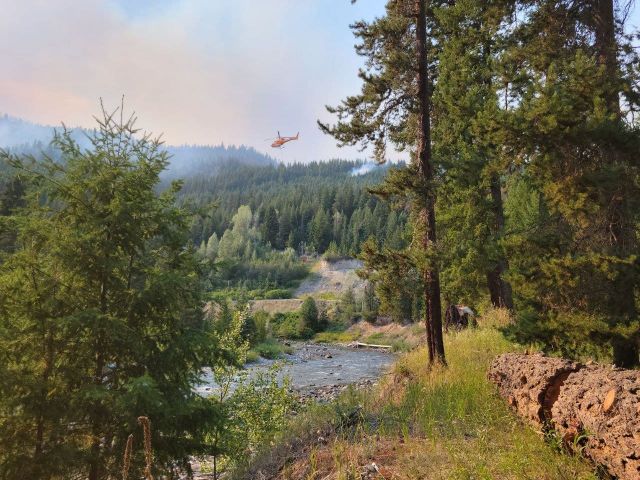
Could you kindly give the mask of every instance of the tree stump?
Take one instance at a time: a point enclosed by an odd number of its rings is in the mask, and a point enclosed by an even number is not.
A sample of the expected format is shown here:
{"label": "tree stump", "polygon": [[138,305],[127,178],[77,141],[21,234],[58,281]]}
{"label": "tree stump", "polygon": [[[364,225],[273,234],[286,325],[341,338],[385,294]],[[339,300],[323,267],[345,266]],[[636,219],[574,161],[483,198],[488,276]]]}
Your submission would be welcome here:
{"label": "tree stump", "polygon": [[463,305],[449,305],[445,312],[445,331],[449,331],[450,329],[457,330],[461,330],[466,328],[471,324],[475,325],[475,321],[470,313],[471,309]]}

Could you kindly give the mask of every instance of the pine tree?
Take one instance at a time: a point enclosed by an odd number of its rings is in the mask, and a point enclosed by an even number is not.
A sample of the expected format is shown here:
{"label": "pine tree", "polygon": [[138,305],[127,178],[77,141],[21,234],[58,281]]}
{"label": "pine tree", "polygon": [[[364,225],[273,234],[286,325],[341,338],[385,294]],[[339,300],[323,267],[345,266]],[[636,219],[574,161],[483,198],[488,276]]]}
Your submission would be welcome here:
{"label": "pine tree", "polygon": [[202,315],[203,300],[197,261],[188,243],[189,214],[174,205],[178,184],[159,196],[155,189],[168,159],[159,142],[137,131],[133,118],[124,121],[105,111],[88,151],[80,148],[67,131],[53,141],[62,154],[62,163],[35,164],[11,157],[12,166],[29,176],[28,208],[13,215],[18,226],[17,249],[0,267],[0,354],[4,370],[0,386],[0,473],[3,478],[87,478],[95,480],[119,476],[121,454],[139,415],[146,415],[153,421],[155,466],[164,473],[204,446],[201,420],[213,414],[193,389],[205,365],[215,365],[225,357]]}
{"label": "pine tree", "polygon": [[271,206],[267,209],[263,223],[262,228],[263,238],[265,242],[270,244],[273,248],[277,248],[278,244],[278,239],[279,225],[277,212],[273,206]]}
{"label": "pine tree", "polygon": [[[636,156],[640,140],[640,132],[632,114],[638,107],[637,74],[633,66],[637,60],[616,22],[611,0],[595,0],[586,2],[541,2],[532,8],[513,31],[502,68],[507,86],[504,115],[498,116],[500,132],[529,186],[539,197],[539,219],[544,220],[509,245],[515,247],[511,257],[539,252],[539,256],[526,264],[520,259],[522,271],[515,274],[521,313],[515,330],[518,339],[542,342],[547,349],[561,351],[564,355],[605,354],[610,351],[616,364],[623,366],[637,365],[639,361],[640,326],[637,315],[638,271],[638,216],[640,197]],[[528,61],[526,66],[519,60],[526,57]]]}
{"label": "pine tree", "polygon": [[323,253],[329,245],[331,237],[331,228],[328,216],[324,209],[319,209],[313,218],[310,228],[309,236],[310,242],[314,249],[319,253]]}
{"label": "pine tree", "polygon": [[304,300],[300,309],[300,314],[301,324],[303,329],[307,329],[312,332],[316,332],[319,331],[319,315],[317,306],[315,300],[309,296]]}
{"label": "pine tree", "polygon": [[480,301],[487,290],[494,306],[512,308],[511,288],[504,278],[508,264],[501,242],[504,232],[503,191],[502,180],[505,176],[507,161],[498,142],[492,134],[492,122],[486,120],[496,117],[498,110],[498,91],[502,86],[496,82],[495,65],[504,47],[500,29],[511,13],[512,3],[501,0],[478,2],[474,0],[462,0],[439,9],[438,16],[446,33],[440,40],[441,50],[439,57],[439,81],[434,96],[434,107],[438,121],[435,126],[435,149],[444,173],[439,193],[441,200],[438,212],[440,217],[444,272],[445,296],[453,303],[464,301],[474,303]]}
{"label": "pine tree", "polygon": [[442,326],[439,271],[435,257],[436,237],[435,202],[435,167],[431,152],[431,101],[434,83],[432,75],[437,68],[434,45],[428,40],[437,36],[433,4],[428,10],[425,0],[414,2],[391,0],[386,5],[387,14],[371,23],[359,22],[354,25],[355,35],[363,42],[356,46],[357,53],[368,58],[368,71],[360,71],[363,82],[361,95],[348,97],[339,107],[327,109],[338,116],[338,124],[331,126],[319,123],[322,130],[338,139],[340,145],[354,145],[360,143],[364,148],[372,144],[376,160],[384,161],[387,142],[391,142],[399,149],[414,147],[412,165],[389,176],[385,186],[377,191],[381,194],[409,197],[412,210],[414,245],[420,249],[412,252],[414,264],[419,265],[423,284],[425,304],[425,322],[430,363],[445,361]]}
{"label": "pine tree", "polygon": [[214,232],[209,238],[207,242],[205,251],[207,258],[212,260],[217,257],[219,245],[219,241],[216,233]]}

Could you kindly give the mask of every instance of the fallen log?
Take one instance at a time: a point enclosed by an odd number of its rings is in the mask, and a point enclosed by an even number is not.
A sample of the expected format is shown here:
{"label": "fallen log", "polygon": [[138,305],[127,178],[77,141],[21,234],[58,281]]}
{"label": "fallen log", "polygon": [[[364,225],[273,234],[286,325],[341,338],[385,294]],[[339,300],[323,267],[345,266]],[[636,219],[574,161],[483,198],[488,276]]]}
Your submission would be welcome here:
{"label": "fallen log", "polygon": [[347,345],[348,347],[357,348],[369,348],[386,349],[390,349],[393,347],[389,345],[370,344],[361,342],[353,341],[355,342],[352,342]]}
{"label": "fallen log", "polygon": [[[579,369],[579,364],[565,359],[547,357],[540,355],[505,354],[496,358],[490,367],[488,375],[490,380],[497,385],[501,395],[506,398],[509,405],[513,408],[531,424],[536,427],[542,427],[546,422],[545,406],[550,404],[555,392],[553,387],[557,386],[569,374]],[[549,399],[545,400],[548,395]]]}
{"label": "fallen log", "polygon": [[616,370],[599,366],[589,366],[570,375],[560,388],[558,399],[552,407],[551,415],[553,426],[560,434],[567,445],[579,444],[585,453],[597,463],[606,466],[610,473],[621,479],[640,479],[640,371]]}
{"label": "fallen log", "polygon": [[490,368],[488,375],[511,406],[531,424],[544,429],[555,430],[568,448],[579,448],[586,455],[621,480],[640,480],[640,371],[615,369],[596,365],[584,365],[566,360],[539,355],[505,354],[496,358]]}

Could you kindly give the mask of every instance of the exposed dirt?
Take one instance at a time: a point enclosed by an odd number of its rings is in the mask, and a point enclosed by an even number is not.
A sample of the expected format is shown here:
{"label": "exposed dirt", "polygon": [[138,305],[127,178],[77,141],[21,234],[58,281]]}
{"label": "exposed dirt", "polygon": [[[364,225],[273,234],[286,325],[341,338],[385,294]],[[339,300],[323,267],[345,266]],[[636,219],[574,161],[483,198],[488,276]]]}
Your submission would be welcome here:
{"label": "exposed dirt", "polygon": [[300,297],[310,295],[315,297],[324,294],[331,294],[338,295],[350,288],[356,293],[364,288],[365,281],[358,277],[354,270],[362,267],[362,262],[354,259],[332,262],[328,262],[324,260],[319,261],[312,269],[312,275],[308,278],[304,280],[295,293],[295,297]]}
{"label": "exposed dirt", "polygon": [[365,282],[356,275],[355,270],[363,266],[361,261],[353,259],[330,262],[321,260],[315,264],[309,277],[305,279],[294,293],[295,298],[287,299],[277,299],[255,300],[251,302],[251,311],[264,311],[270,314],[293,312],[298,310],[302,304],[304,296],[313,296],[321,309],[330,310],[336,305],[341,294],[351,288],[357,296],[363,289]]}

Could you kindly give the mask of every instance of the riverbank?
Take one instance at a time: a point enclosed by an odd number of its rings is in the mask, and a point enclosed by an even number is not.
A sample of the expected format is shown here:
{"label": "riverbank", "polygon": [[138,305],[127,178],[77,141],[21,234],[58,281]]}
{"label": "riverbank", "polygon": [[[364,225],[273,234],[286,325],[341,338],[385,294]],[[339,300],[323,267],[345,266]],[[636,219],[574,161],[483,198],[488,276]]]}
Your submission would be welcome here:
{"label": "riverbank", "polygon": [[[545,441],[538,433],[523,424],[509,409],[486,378],[487,367],[495,356],[503,352],[525,350],[505,339],[500,332],[490,326],[445,336],[449,364],[447,368],[426,369],[426,351],[420,348],[400,357],[391,370],[391,374],[382,378],[377,386],[365,391],[347,391],[333,403],[309,408],[295,419],[274,445],[257,455],[250,465],[235,473],[234,478],[259,478],[277,480],[360,478],[428,479],[475,478],[524,480],[534,478],[552,480],[570,479],[593,480],[597,478],[589,464],[579,458],[565,455],[560,451],[559,442]],[[480,325],[496,324],[495,318],[484,318]]]}

